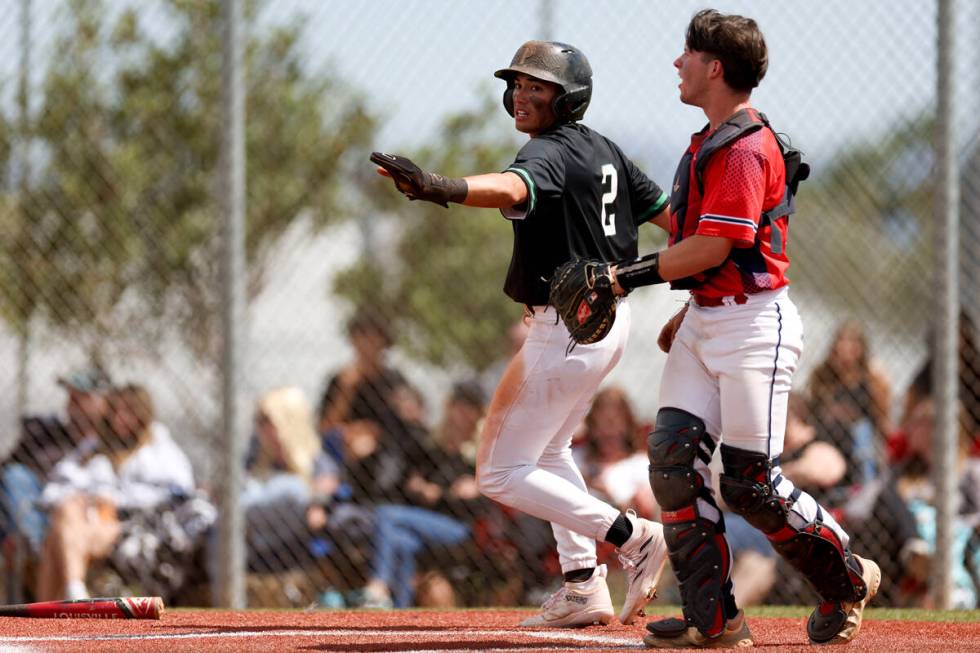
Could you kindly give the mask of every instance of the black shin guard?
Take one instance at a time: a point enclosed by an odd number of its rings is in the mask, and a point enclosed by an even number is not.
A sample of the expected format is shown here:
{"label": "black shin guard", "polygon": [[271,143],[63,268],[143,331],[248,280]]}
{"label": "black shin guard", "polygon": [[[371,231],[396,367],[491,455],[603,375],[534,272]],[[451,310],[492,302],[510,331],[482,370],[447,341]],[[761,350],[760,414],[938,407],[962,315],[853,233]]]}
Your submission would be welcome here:
{"label": "black shin guard", "polygon": [[686,622],[709,637],[723,632],[727,618],[733,617],[737,611],[729,578],[731,565],[730,552],[724,533],[723,520],[715,523],[698,514],[698,498],[717,508],[709,488],[704,487],[702,478],[695,468],[695,462],[698,457],[707,465],[713,451],[713,441],[705,436],[703,421],[687,412],[666,407],[658,412],[655,429],[649,437],[650,479],[655,496],[662,509],[665,539],[673,569],[678,580]]}
{"label": "black shin guard", "polygon": [[833,530],[822,523],[819,518],[799,528],[792,525],[788,518],[789,511],[801,492],[797,490],[789,497],[778,496],[771,476],[772,462],[765,454],[731,447],[723,444],[721,450],[724,472],[721,478],[721,495],[731,509],[765,534],[774,548],[788,563],[802,574],[824,601],[853,601],[862,599],[868,591],[861,576],[860,565],[843,545]]}
{"label": "black shin guard", "polygon": [[730,550],[724,535],[723,522],[716,524],[702,518],[688,521],[664,521],[664,532],[670,559],[678,581],[678,588],[681,595],[685,621],[707,636],[713,636],[722,632],[727,619],[735,616],[737,610],[732,593],[732,585],[729,579],[731,564]]}

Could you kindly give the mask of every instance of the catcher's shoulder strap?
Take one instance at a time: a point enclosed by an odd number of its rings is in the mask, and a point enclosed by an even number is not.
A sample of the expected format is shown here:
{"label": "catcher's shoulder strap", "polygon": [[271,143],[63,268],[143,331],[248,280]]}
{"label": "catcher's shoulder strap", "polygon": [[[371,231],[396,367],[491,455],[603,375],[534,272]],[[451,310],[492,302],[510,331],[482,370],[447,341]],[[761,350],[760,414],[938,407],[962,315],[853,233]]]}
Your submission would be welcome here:
{"label": "catcher's shoulder strap", "polygon": [[773,134],[780,149],[784,163],[787,189],[781,202],[776,206],[762,214],[761,226],[768,224],[775,219],[795,213],[795,196],[800,182],[809,178],[810,166],[803,161],[801,151],[791,145],[787,138],[773,130],[765,114],[752,109],[743,109],[734,114],[706,138],[699,149],[694,166],[699,195],[704,195],[703,172],[714,153],[740,138],[763,128],[769,129]]}
{"label": "catcher's shoulder strap", "polygon": [[[791,145],[789,139],[773,130],[765,114],[752,109],[744,109],[737,112],[716,129],[702,142],[694,162],[694,182],[700,195],[704,195],[703,173],[713,154],[724,147],[747,135],[764,128],[772,132],[780,149],[785,167],[786,189],[780,202],[760,216],[759,230],[781,217],[788,216],[795,212],[795,198],[799,184],[809,177],[810,166],[803,161],[803,153]],[[671,209],[681,226],[685,220],[690,179],[689,171],[692,153],[688,152],[682,159],[679,165],[671,201]],[[697,288],[722,267],[718,266],[697,275],[670,282],[673,289]],[[773,242],[774,250],[781,250],[782,244]],[[779,237],[778,231],[774,230],[773,237]]]}

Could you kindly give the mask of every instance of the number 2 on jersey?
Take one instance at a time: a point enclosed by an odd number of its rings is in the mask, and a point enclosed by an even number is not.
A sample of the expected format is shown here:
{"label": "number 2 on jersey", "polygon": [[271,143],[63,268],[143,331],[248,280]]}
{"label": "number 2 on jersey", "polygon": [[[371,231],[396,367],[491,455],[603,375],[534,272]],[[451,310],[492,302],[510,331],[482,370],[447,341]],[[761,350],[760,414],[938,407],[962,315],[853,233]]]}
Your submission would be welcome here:
{"label": "number 2 on jersey", "polygon": [[612,211],[612,205],[615,201],[618,189],[617,186],[617,171],[613,164],[608,163],[601,166],[602,178],[602,186],[604,189],[608,178],[609,181],[609,190],[602,195],[601,222],[604,233],[606,237],[611,237],[616,235],[615,213],[607,212],[607,205],[610,205],[609,210]]}

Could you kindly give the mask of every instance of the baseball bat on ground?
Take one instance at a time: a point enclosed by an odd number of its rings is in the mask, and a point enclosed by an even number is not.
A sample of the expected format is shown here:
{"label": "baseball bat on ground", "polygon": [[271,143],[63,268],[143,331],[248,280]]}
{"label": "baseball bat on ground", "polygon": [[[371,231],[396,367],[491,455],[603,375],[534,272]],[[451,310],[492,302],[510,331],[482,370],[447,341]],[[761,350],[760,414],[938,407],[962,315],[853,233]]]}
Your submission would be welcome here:
{"label": "baseball bat on ground", "polygon": [[160,619],[164,611],[164,605],[161,597],[105,597],[76,600],[50,601],[8,605],[0,605],[0,617],[55,618],[125,619]]}

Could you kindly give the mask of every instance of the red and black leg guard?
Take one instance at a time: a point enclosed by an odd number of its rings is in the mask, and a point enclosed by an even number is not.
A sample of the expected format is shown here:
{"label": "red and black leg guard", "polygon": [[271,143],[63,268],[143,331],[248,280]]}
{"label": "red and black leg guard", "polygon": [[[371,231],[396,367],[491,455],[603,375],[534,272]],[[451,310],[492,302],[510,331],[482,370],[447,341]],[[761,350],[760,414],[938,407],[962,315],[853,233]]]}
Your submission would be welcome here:
{"label": "red and black leg guard", "polygon": [[766,454],[732,447],[722,444],[721,454],[724,471],[721,477],[721,494],[728,506],[765,534],[775,549],[788,563],[802,574],[824,601],[845,602],[861,600],[868,590],[862,578],[860,565],[830,527],[824,525],[821,520],[822,510],[818,507],[816,519],[799,527],[792,524],[788,515],[802,492],[796,488],[787,496],[780,496],[777,492],[772,473],[774,465]]}
{"label": "red and black leg guard", "polygon": [[[730,549],[724,535],[724,524],[718,511],[718,521],[714,522],[698,513],[698,498],[718,510],[713,495],[694,466],[698,459],[707,467],[715,444],[705,433],[703,420],[682,410],[666,408],[658,412],[655,428],[649,437],[650,481],[656,498],[662,509],[662,519],[669,557],[679,584],[685,621],[707,636],[716,636],[723,631],[727,618],[734,617],[736,610],[730,579],[731,558]],[[663,622],[664,629],[676,629],[676,619]],[[659,632],[658,623],[648,624],[652,632]]]}

